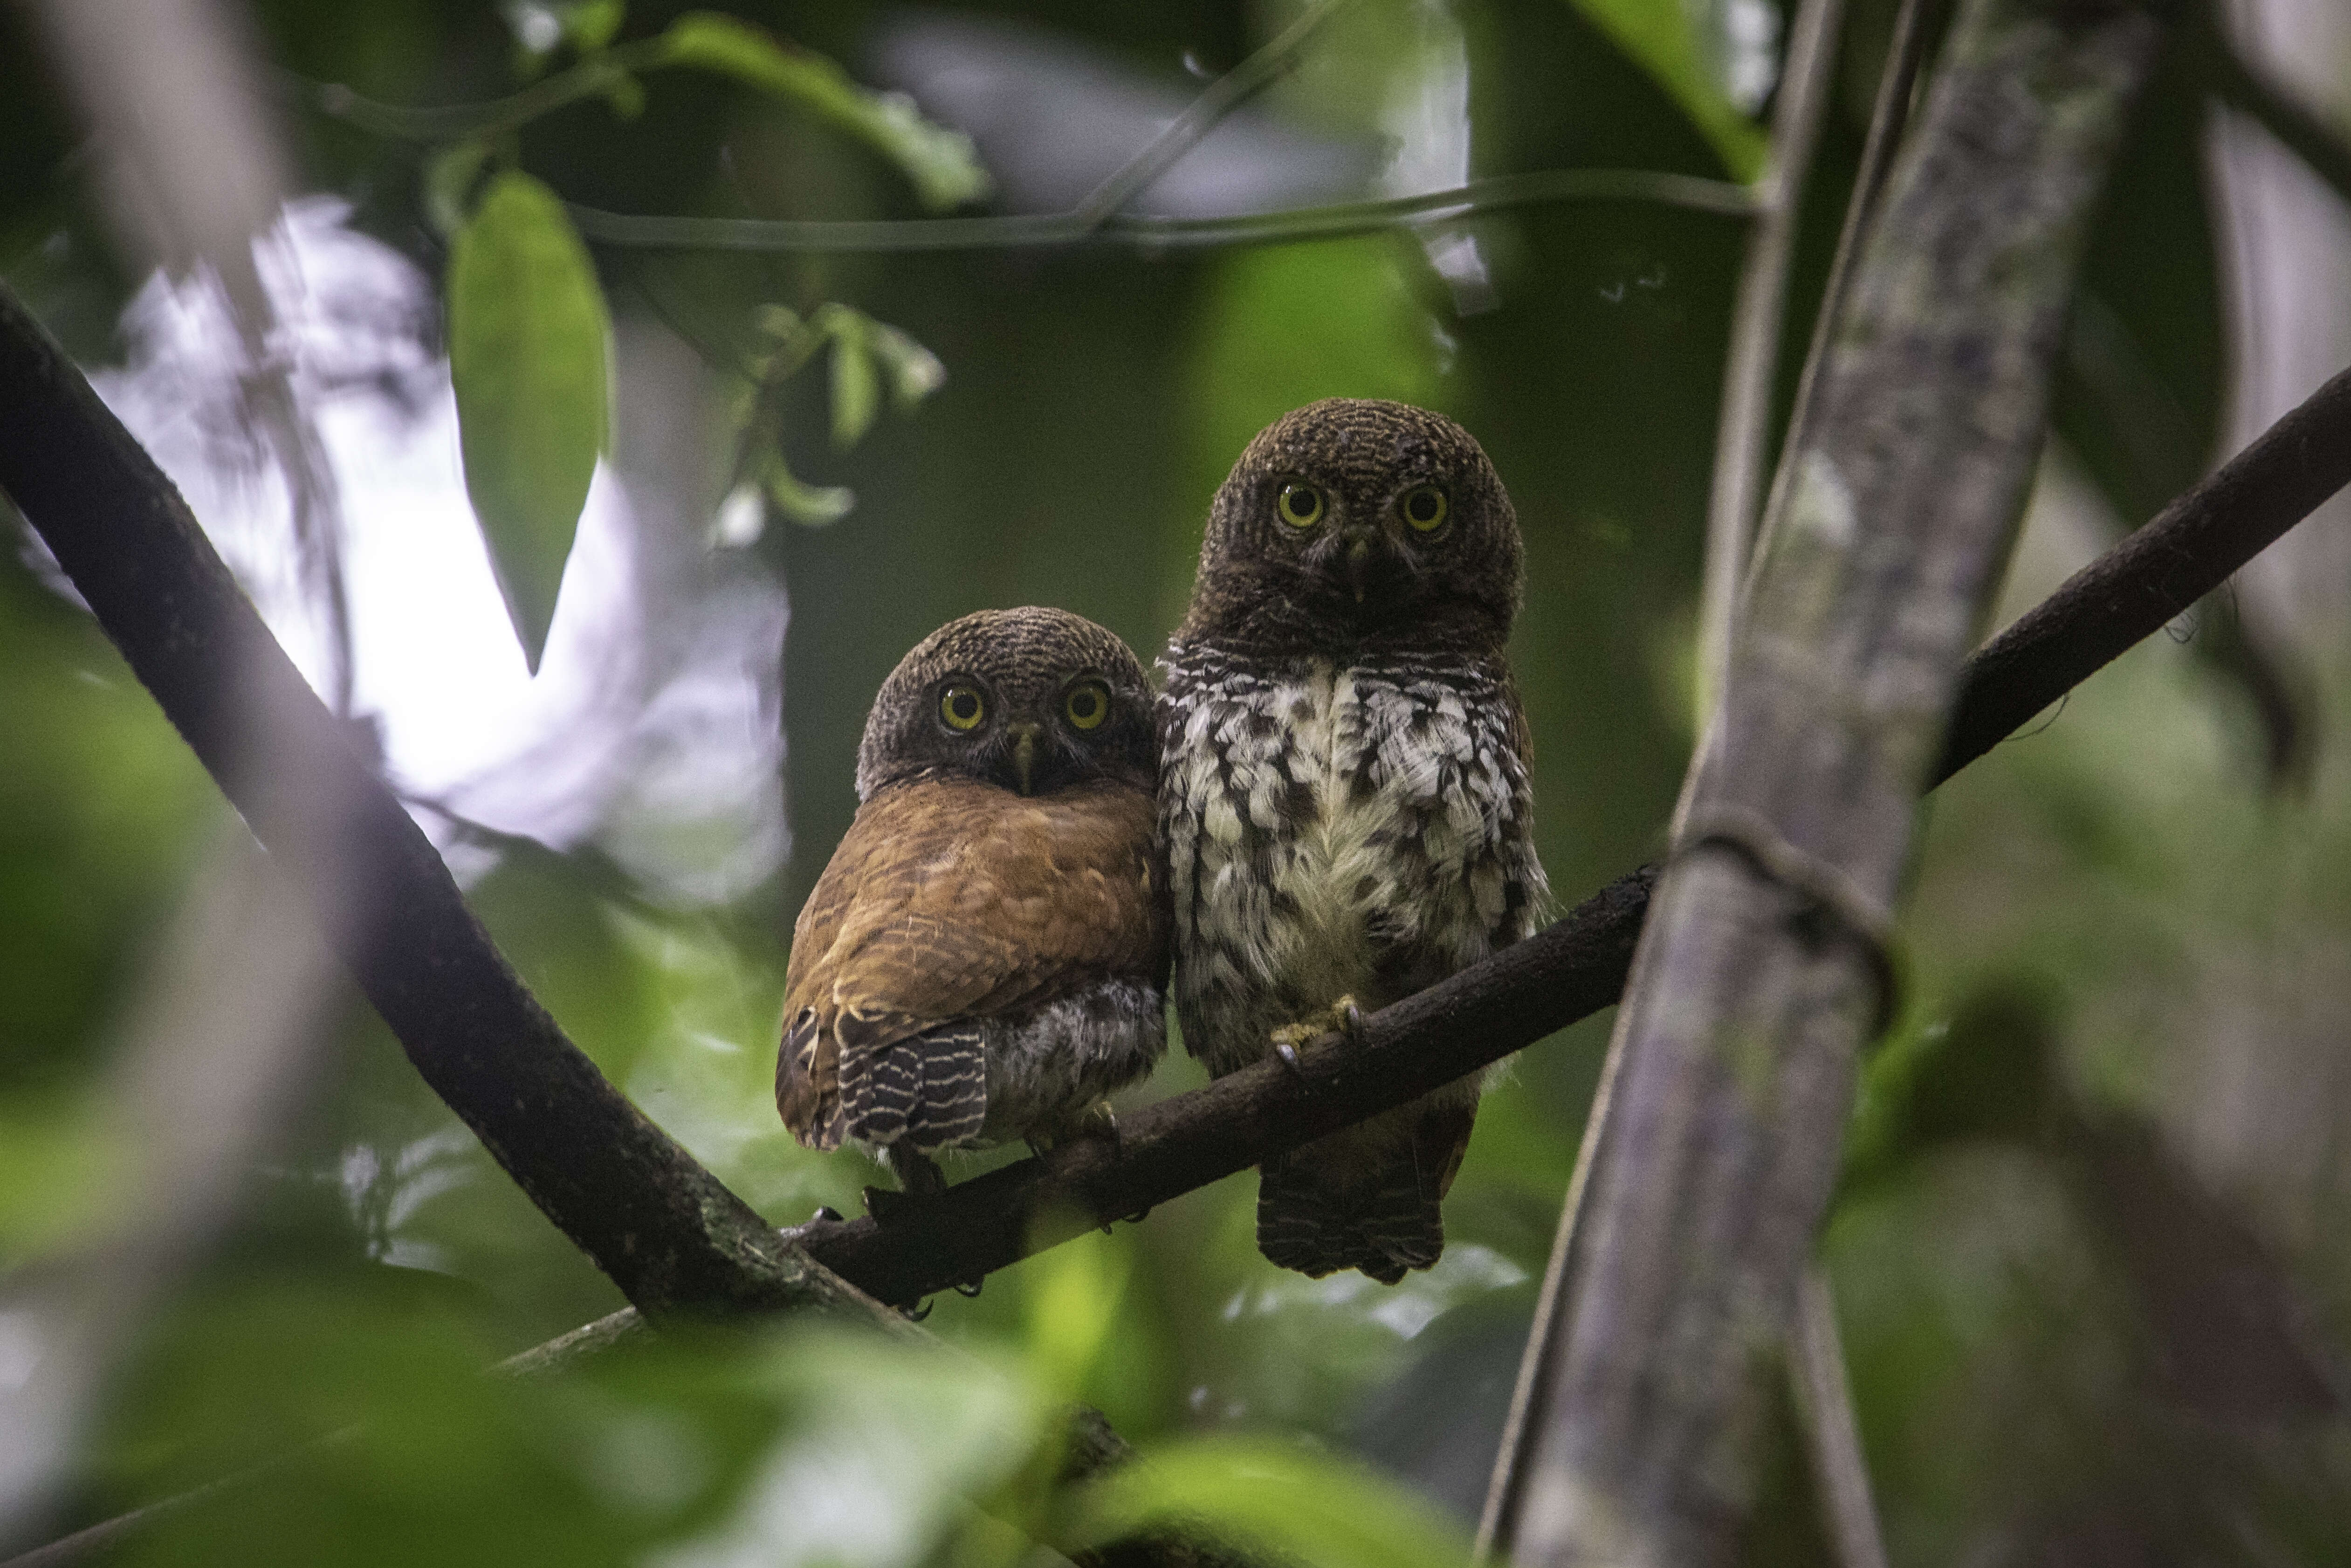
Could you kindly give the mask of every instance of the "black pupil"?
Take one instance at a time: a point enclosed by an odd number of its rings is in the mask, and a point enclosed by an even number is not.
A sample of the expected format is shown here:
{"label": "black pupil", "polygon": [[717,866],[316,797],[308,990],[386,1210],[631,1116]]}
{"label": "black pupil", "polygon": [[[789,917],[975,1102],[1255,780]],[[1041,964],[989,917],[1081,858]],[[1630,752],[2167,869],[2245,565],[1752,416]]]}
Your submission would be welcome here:
{"label": "black pupil", "polygon": [[1305,517],[1311,514],[1313,504],[1311,493],[1302,488],[1293,488],[1285,496],[1285,503],[1291,515],[1298,517]]}
{"label": "black pupil", "polygon": [[1408,510],[1415,519],[1424,522],[1431,521],[1437,514],[1437,505],[1435,496],[1431,493],[1424,491],[1415,495],[1408,503]]}
{"label": "black pupil", "polygon": [[1074,716],[1081,719],[1092,718],[1097,710],[1097,697],[1091,690],[1077,694],[1072,699],[1072,711]]}
{"label": "black pupil", "polygon": [[959,721],[969,722],[976,717],[978,706],[976,697],[967,693],[958,693],[950,698],[950,712]]}

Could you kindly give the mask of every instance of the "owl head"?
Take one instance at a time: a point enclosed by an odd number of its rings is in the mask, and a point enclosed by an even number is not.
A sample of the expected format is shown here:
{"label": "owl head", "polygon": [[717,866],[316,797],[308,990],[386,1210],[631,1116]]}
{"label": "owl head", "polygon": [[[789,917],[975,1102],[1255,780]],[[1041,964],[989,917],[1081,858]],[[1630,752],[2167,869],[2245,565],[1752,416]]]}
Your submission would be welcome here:
{"label": "owl head", "polygon": [[859,751],[855,787],[862,803],[890,785],[919,778],[962,777],[981,779],[1024,796],[1041,796],[1105,776],[1151,788],[1158,767],[1152,695],[1136,657],[1118,637],[1089,620],[1057,609],[1029,607],[970,613],[937,630],[908,653],[883,685],[868,719]]}
{"label": "owl head", "polygon": [[1249,444],[1212,503],[1193,601],[1178,638],[1214,640],[1271,653],[1364,644],[1475,650],[1499,648],[1522,594],[1522,547],[1511,503],[1489,461],[1469,434],[1443,415],[1395,402],[1331,398],[1277,419]]}

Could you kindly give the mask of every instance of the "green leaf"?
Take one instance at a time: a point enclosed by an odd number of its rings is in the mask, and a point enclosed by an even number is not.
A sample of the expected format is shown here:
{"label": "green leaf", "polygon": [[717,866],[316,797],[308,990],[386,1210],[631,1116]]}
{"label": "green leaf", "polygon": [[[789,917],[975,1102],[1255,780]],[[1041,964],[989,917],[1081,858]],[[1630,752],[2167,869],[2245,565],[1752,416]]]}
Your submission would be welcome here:
{"label": "green leaf", "polygon": [[563,13],[562,20],[563,31],[576,48],[584,54],[600,51],[609,45],[625,21],[625,0],[588,0]]}
{"label": "green leaf", "polygon": [[423,175],[424,209],[437,232],[444,236],[453,236],[465,225],[471,195],[492,150],[486,141],[467,141],[441,149],[431,157]]}
{"label": "green leaf", "polygon": [[937,357],[904,331],[880,322],[871,322],[870,348],[890,375],[893,402],[901,413],[909,413],[946,382],[946,369]]}
{"label": "green leaf", "polygon": [[791,474],[779,455],[771,455],[763,474],[763,484],[773,504],[793,521],[810,527],[821,527],[839,521],[852,509],[855,500],[853,492],[844,487],[810,486]]}
{"label": "green leaf", "polygon": [[794,103],[864,141],[893,159],[914,184],[925,206],[948,209],[987,194],[991,183],[967,136],[924,119],[904,94],[874,92],[855,82],[831,58],[784,46],[758,28],[726,16],[698,11],[680,17],[663,34],[664,61],[722,73]]}
{"label": "green leaf", "polygon": [[1096,1233],[1045,1252],[1030,1263],[1026,1302],[1032,1385],[1055,1403],[1078,1399],[1112,1333],[1127,1281],[1126,1256],[1113,1248],[1112,1237]]}
{"label": "green leaf", "polygon": [[880,401],[879,381],[862,319],[834,327],[831,385],[833,444],[843,450],[855,444],[867,433],[878,413]]}
{"label": "green leaf", "polygon": [[1676,0],[1568,0],[1571,5],[1654,78],[1679,106],[1715,149],[1729,172],[1740,181],[1750,181],[1760,172],[1768,145],[1767,134],[1732,103],[1708,67],[1705,50],[1692,25],[1692,9]]}
{"label": "green leaf", "polygon": [[1075,1524],[1057,1544],[1065,1548],[1107,1544],[1157,1527],[1181,1526],[1259,1548],[1272,1557],[1318,1568],[1443,1568],[1469,1562],[1469,1544],[1437,1511],[1392,1478],[1301,1449],[1259,1441],[1195,1437],[1144,1448],[1138,1459],[1081,1492]]}
{"label": "green leaf", "polygon": [[450,346],[466,486],[529,667],[538,666],[579,518],[609,426],[610,329],[606,306],[587,253],[553,192],[528,174],[508,170],[496,179],[452,246],[447,283]]}
{"label": "green leaf", "polygon": [[612,78],[603,90],[603,95],[609,107],[617,118],[624,121],[632,121],[641,117],[645,108],[645,94],[643,86],[634,77],[623,74]]}

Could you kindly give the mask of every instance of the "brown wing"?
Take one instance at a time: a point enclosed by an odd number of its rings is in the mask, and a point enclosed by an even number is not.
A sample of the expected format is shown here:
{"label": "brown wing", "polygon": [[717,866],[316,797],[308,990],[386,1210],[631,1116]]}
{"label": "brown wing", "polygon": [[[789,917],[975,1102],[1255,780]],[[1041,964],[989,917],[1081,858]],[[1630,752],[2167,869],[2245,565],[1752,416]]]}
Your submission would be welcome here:
{"label": "brown wing", "polygon": [[986,1017],[1050,1000],[1091,980],[1119,975],[1159,980],[1166,964],[1167,915],[1154,871],[1155,804],[1146,789],[1105,781],[1029,800],[974,780],[950,779],[907,784],[887,790],[863,805],[797,920],[789,969],[777,1098],[783,1118],[803,1143],[830,1149],[841,1141],[841,1052],[873,1052],[951,1019]]}

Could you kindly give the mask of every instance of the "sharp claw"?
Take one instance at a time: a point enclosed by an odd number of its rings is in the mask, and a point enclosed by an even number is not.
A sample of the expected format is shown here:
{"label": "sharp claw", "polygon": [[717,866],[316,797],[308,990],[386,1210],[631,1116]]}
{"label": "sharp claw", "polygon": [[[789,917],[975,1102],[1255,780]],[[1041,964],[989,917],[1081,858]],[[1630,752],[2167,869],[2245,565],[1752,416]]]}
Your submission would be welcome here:
{"label": "sharp claw", "polygon": [[843,1218],[840,1212],[829,1206],[820,1206],[811,1217],[810,1223],[840,1223]]}
{"label": "sharp claw", "polygon": [[956,1292],[969,1300],[980,1296],[984,1284],[984,1278],[967,1281],[955,1283],[951,1287]]}
{"label": "sharp claw", "polygon": [[926,1300],[919,1307],[900,1309],[901,1314],[910,1322],[918,1323],[926,1320],[933,1311],[934,1303]]}
{"label": "sharp claw", "polygon": [[1294,1045],[1286,1039],[1273,1041],[1273,1052],[1295,1077],[1303,1082],[1307,1078]]}
{"label": "sharp claw", "polygon": [[1352,995],[1342,998],[1333,1009],[1334,1019],[1339,1031],[1347,1037],[1351,1042],[1361,1041],[1365,1015]]}

